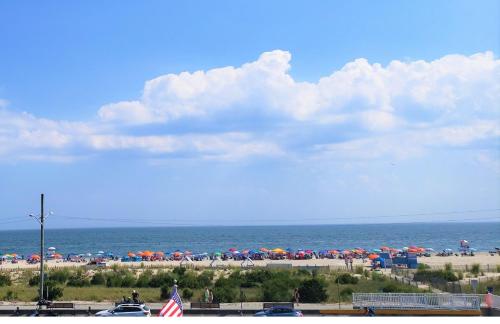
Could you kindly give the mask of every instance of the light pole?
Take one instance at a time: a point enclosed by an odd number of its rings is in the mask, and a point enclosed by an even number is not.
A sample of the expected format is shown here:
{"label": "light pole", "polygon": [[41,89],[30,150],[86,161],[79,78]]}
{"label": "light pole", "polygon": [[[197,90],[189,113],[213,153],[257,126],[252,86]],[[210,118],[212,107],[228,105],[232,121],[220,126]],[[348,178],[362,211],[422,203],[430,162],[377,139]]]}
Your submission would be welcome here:
{"label": "light pole", "polygon": [[38,305],[40,306],[46,304],[44,297],[44,223],[45,219],[44,208],[44,195],[42,192],[41,197],[41,211],[39,217],[32,214],[28,215],[40,223],[40,269],[39,292],[39,298]]}

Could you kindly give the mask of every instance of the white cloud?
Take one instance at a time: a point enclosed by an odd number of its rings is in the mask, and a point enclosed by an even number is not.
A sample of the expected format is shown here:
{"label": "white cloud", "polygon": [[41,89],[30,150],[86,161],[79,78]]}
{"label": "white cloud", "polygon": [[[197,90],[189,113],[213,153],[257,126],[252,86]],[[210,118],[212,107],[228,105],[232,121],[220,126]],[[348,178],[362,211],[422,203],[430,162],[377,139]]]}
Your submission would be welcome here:
{"label": "white cloud", "polygon": [[193,118],[221,113],[236,113],[243,107],[264,114],[277,114],[297,120],[310,120],[321,122],[349,114],[363,126],[372,130],[383,130],[395,128],[407,112],[407,106],[417,106],[422,111],[433,110],[440,119],[455,114],[457,110],[491,111],[500,98],[500,61],[495,59],[491,51],[470,56],[450,55],[431,62],[420,61],[410,62],[392,61],[386,68],[377,63],[371,64],[365,59],[358,59],[346,64],[342,69],[320,79],[316,83],[298,82],[289,75],[291,53],[284,51],[277,50],[261,54],[258,60],[238,67],[227,67],[209,70],[165,75],[146,82],[142,98],[138,101],[122,102],[103,106],[98,113],[102,120],[132,123],[166,122],[183,118]]}
{"label": "white cloud", "polygon": [[12,157],[22,159],[71,161],[82,155],[122,150],[134,150],[150,158],[160,159],[173,156],[234,161],[254,156],[294,156],[307,155],[346,159],[364,159],[388,156],[400,159],[420,156],[430,150],[451,147],[465,147],[499,137],[500,63],[490,51],[473,55],[448,55],[433,61],[391,62],[386,66],[371,63],[362,58],[350,62],[340,69],[314,82],[299,82],[289,74],[291,55],[288,51],[275,50],[261,54],[257,60],[237,67],[224,67],[211,70],[162,75],[146,82],[141,98],[103,105],[97,112],[98,120],[84,122],[62,121],[39,118],[27,113],[14,113],[7,109],[8,102],[0,99],[0,158]]}

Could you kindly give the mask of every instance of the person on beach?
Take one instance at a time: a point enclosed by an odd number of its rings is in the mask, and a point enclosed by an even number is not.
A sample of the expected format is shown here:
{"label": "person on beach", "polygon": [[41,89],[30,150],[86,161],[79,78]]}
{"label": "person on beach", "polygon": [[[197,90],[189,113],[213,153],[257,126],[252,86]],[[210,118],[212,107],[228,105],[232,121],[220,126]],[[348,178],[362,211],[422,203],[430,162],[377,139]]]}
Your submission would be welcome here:
{"label": "person on beach", "polygon": [[352,272],[353,270],[353,257],[350,257],[349,261],[350,265],[350,268]]}
{"label": "person on beach", "polygon": [[204,302],[207,303],[209,302],[210,291],[209,291],[208,287],[205,287],[204,296]]}
{"label": "person on beach", "polygon": [[294,293],[293,297],[294,301],[297,305],[298,307],[300,298],[299,290],[300,289],[296,288],[294,289]]}
{"label": "person on beach", "polygon": [[346,268],[346,270],[350,269],[348,267],[348,260],[347,256],[344,256],[344,260]]}

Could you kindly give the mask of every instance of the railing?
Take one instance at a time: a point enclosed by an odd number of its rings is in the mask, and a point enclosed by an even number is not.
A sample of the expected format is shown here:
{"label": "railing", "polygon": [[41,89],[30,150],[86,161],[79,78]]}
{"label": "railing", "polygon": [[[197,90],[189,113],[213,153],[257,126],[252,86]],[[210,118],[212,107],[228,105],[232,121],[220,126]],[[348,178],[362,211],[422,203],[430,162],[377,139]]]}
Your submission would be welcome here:
{"label": "railing", "polygon": [[381,309],[436,309],[459,310],[479,310],[481,303],[481,297],[476,295],[456,294],[427,294],[415,293],[411,294],[397,293],[353,293],[353,306],[361,308],[364,307],[372,307]]}
{"label": "railing", "polygon": [[500,310],[500,296],[494,295],[493,296],[493,308],[498,309]]}

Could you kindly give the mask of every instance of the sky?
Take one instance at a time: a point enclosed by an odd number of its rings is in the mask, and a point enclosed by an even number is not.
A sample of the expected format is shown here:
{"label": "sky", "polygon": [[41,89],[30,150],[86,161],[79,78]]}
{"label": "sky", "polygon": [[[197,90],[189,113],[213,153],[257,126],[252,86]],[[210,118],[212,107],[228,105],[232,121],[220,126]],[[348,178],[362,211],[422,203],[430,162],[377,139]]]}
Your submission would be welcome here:
{"label": "sky", "polygon": [[0,229],[35,228],[39,225],[26,215],[39,212],[39,194],[45,193],[46,211],[53,211],[46,228],[130,226],[159,226],[378,223],[411,222],[500,221],[500,5],[498,1],[244,1],[70,1],[20,1],[0,1]]}

